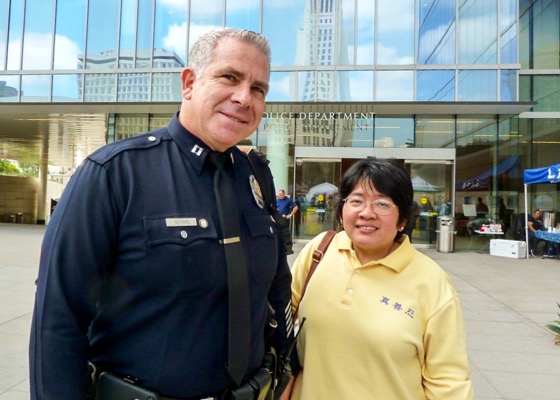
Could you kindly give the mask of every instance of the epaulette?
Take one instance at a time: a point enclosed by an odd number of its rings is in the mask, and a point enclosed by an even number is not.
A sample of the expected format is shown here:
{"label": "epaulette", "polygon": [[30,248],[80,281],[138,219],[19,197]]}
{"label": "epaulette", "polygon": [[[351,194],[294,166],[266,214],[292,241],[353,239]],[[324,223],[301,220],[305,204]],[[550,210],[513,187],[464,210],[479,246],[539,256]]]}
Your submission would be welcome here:
{"label": "epaulette", "polygon": [[154,147],[160,144],[163,139],[164,134],[164,130],[160,129],[155,131],[142,134],[136,136],[110,143],[98,149],[88,156],[88,159],[98,163],[103,164],[107,162],[122,152],[130,150],[143,149]]}

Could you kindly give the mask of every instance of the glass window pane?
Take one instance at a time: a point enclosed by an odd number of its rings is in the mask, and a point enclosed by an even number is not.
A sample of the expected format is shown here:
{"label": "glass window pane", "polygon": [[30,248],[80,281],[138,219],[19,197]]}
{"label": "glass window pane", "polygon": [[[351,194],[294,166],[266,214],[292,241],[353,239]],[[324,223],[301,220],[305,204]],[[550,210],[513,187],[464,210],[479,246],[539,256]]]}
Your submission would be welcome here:
{"label": "glass window pane", "polygon": [[259,32],[260,30],[260,0],[240,0],[238,1],[230,1],[226,2],[226,26],[249,30]]}
{"label": "glass window pane", "polygon": [[392,64],[405,65],[414,63],[414,0],[402,0],[398,1],[390,0],[377,0],[378,8],[377,29],[377,34],[376,65],[388,65]]}
{"label": "glass window pane", "polygon": [[339,53],[339,57],[335,64],[339,65],[353,65],[355,61],[354,59],[355,45],[355,13],[356,9],[355,4],[355,0],[341,0],[341,14],[340,18],[341,34],[338,38]]}
{"label": "glass window pane", "polygon": [[174,2],[170,2],[166,0],[156,0],[154,43],[154,49],[161,50],[174,54],[183,68],[187,57],[187,31],[186,27],[187,13],[187,6],[188,2],[184,1]]}
{"label": "glass window pane", "polygon": [[224,11],[223,7],[224,5],[224,0],[191,0],[190,13],[189,38],[189,51],[197,39],[205,33],[214,29],[223,27]]}
{"label": "glass window pane", "polygon": [[83,75],[79,74],[66,74],[62,75],[53,75],[52,102],[81,102],[82,98],[81,90],[83,86],[82,83]]}
{"label": "glass window pane", "polygon": [[0,70],[6,69],[5,63],[6,53],[6,47],[8,30],[9,0],[0,0]]}
{"label": "glass window pane", "polygon": [[8,55],[7,62],[7,70],[19,70],[21,66],[21,47],[22,41],[23,19],[23,0],[11,0],[10,5],[9,23],[8,38],[9,38],[7,54]]}
{"label": "glass window pane", "polygon": [[119,60],[119,68],[134,68],[134,54],[136,30],[137,0],[122,0],[121,23],[120,27]]}
{"label": "glass window pane", "polygon": [[9,75],[1,76],[0,74],[0,102],[17,102],[19,93],[19,75]]}
{"label": "glass window pane", "polygon": [[184,67],[182,58],[177,57],[179,56],[174,52],[170,52],[160,49],[155,49],[153,56],[153,68],[170,68],[181,69]]}
{"label": "glass window pane", "polygon": [[335,88],[334,71],[316,71],[317,83],[316,88],[317,94],[316,101],[335,101]]}
{"label": "glass window pane", "polygon": [[270,101],[289,101],[297,98],[295,91],[297,78],[295,77],[297,73],[293,72],[272,72],[270,78],[270,89],[265,100]]}
{"label": "glass window pane", "polygon": [[152,21],[153,15],[153,1],[140,1],[139,4],[137,29],[136,30],[136,68],[149,68],[151,65],[151,55],[153,46],[152,43],[152,29],[153,25]]}
{"label": "glass window pane", "polygon": [[452,117],[442,115],[438,116],[425,116],[417,117],[416,122],[414,147],[419,148],[451,148],[455,147],[455,119]]}
{"label": "glass window pane", "polygon": [[324,119],[318,118],[320,119],[315,118],[314,113],[299,113],[296,126],[296,145],[316,147],[329,147],[333,146],[334,133],[335,131],[334,126],[335,120],[328,118]]}
{"label": "glass window pane", "polygon": [[519,61],[522,69],[526,69],[530,68],[529,65],[530,53],[532,49],[532,45],[529,44],[532,37],[531,18],[532,13],[528,12],[529,4],[526,9],[520,6],[519,15]]}
{"label": "glass window pane", "polygon": [[[294,145],[294,136],[296,120],[294,113],[284,112],[275,109],[273,112],[265,113],[258,128],[258,146],[267,150],[267,157],[271,162],[272,167],[282,177],[280,180],[285,181],[287,171],[283,167],[282,172],[273,165],[288,165],[289,160],[285,160],[290,151],[290,145]],[[256,137],[250,137],[251,141],[245,145],[257,145]]]}
{"label": "glass window pane", "polygon": [[417,101],[454,101],[455,97],[455,70],[418,70],[417,75]]}
{"label": "glass window pane", "polygon": [[[457,118],[457,148],[475,145],[481,145],[492,146],[497,139],[497,123],[496,118],[490,117],[487,115],[474,115],[466,116],[462,115]],[[457,169],[457,181],[460,182],[459,178],[459,169]],[[464,154],[473,154],[475,153],[471,150]],[[481,171],[485,169],[482,167]]]}
{"label": "glass window pane", "polygon": [[517,101],[517,70],[501,70],[500,73],[500,101]]}
{"label": "glass window pane", "polygon": [[460,70],[459,73],[458,101],[497,101],[497,70]]}
{"label": "glass window pane", "polygon": [[152,77],[152,101],[159,102],[177,102],[181,101],[181,82],[180,73],[154,73]]}
{"label": "glass window pane", "polygon": [[455,62],[455,0],[432,0],[419,2],[419,23],[418,64],[454,64]]}
{"label": "glass window pane", "polygon": [[74,69],[83,68],[84,36],[84,32],[86,12],[86,0],[66,0],[57,2],[56,29],[54,55],[54,70],[65,69]]}
{"label": "glass window pane", "polygon": [[315,71],[298,71],[297,101],[315,101],[317,97],[315,89]]}
{"label": "glass window pane", "polygon": [[532,42],[534,63],[532,68],[539,69],[556,69],[560,68],[560,22],[560,1],[542,1],[533,4],[533,38]]}
{"label": "glass window pane", "polygon": [[334,146],[341,147],[352,147],[369,148],[373,147],[374,129],[374,115],[370,113],[368,114],[359,114],[357,118],[346,118],[350,116],[340,115],[335,121],[335,141]]}
{"label": "glass window pane", "polygon": [[149,114],[116,114],[115,119],[115,140],[119,140],[136,136],[144,132],[149,131]]}
{"label": "glass window pane", "polygon": [[51,84],[51,75],[23,75],[21,82],[21,90],[22,94],[21,98],[21,102],[50,102]]}
{"label": "glass window pane", "polygon": [[461,3],[459,7],[459,64],[493,64],[497,63],[497,4],[495,1],[482,0],[469,0]]}
{"label": "glass window pane", "polygon": [[532,85],[531,92],[533,95],[530,101],[534,101],[538,104],[533,108],[533,111],[558,111],[558,104],[560,104],[560,76],[554,75],[537,76],[533,75],[530,79]]}
{"label": "glass window pane", "polygon": [[357,0],[357,13],[358,19],[357,23],[356,54],[356,64],[361,65],[374,65],[374,18],[375,14],[374,7],[374,1],[368,0]]}
{"label": "glass window pane", "polygon": [[22,69],[26,70],[41,69],[50,69],[52,60],[52,49],[54,25],[53,23],[54,11],[54,4],[53,0],[26,0],[26,8],[23,56],[23,64]]}
{"label": "glass window pane", "polygon": [[127,73],[127,74],[118,74],[118,85],[117,102],[146,102],[149,98],[149,93],[150,75],[147,73]]}
{"label": "glass window pane", "polygon": [[506,64],[512,64],[517,63],[517,0],[500,0],[500,46],[501,44],[500,62]]}
{"label": "glass window pane", "polygon": [[414,120],[413,116],[385,116],[379,115],[375,117],[374,147],[379,148],[388,148],[409,147],[409,145],[414,143]]}
{"label": "glass window pane", "polygon": [[338,71],[338,84],[337,101],[373,101],[373,86],[374,88],[373,79],[373,71]]}
{"label": "glass window pane", "polygon": [[340,14],[332,1],[319,1],[317,4],[317,13],[316,20],[318,20],[316,51],[316,65],[334,65],[336,61],[337,55],[336,49],[342,39],[341,30],[337,30],[337,20]]}
{"label": "glass window pane", "polygon": [[119,3],[112,0],[99,0],[89,2],[88,28],[87,39],[87,50],[86,69],[114,69],[117,67],[116,60],[116,52],[118,41]]}
{"label": "glass window pane", "polygon": [[[263,1],[263,34],[269,39],[272,56],[272,66],[310,65],[309,62],[305,63],[305,59],[309,59],[309,53],[311,45],[310,38],[304,37],[303,32],[308,32],[309,28],[304,27],[304,18],[306,15],[306,2],[300,1],[287,3],[280,1]],[[296,54],[302,55],[296,60]]]}
{"label": "glass window pane", "polygon": [[85,83],[84,102],[114,102],[116,99],[116,74],[85,74]]}
{"label": "glass window pane", "polygon": [[378,71],[376,74],[376,101],[413,101],[413,71]]}

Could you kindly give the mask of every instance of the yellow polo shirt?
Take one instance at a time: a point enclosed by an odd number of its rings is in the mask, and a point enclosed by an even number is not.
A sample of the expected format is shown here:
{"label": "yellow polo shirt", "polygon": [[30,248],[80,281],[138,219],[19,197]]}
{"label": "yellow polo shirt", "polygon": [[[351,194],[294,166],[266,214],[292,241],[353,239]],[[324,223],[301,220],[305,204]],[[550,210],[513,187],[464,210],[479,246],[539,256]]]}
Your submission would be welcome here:
{"label": "yellow polo shirt", "polygon": [[[361,265],[345,232],[339,232],[334,238],[311,280],[299,308],[299,319],[307,318],[296,345],[303,372],[296,380],[291,398],[297,400],[373,400],[440,399],[465,400],[474,398],[467,358],[464,322],[458,296],[448,275],[432,260],[415,249],[404,235],[399,247],[384,259]],[[312,261],[312,254],[325,234],[321,234],[305,246],[293,265],[292,299],[294,307],[299,303],[301,291]]]}

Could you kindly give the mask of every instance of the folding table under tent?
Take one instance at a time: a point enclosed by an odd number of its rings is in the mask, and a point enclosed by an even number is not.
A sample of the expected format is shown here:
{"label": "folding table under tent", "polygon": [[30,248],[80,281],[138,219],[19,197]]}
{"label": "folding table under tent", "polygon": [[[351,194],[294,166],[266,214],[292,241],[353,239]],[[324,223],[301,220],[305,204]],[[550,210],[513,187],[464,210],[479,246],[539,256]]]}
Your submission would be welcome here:
{"label": "folding table under tent", "polygon": [[524,172],[524,195],[525,217],[525,228],[526,250],[526,258],[529,258],[529,246],[528,223],[528,184],[545,183],[560,183],[560,163],[546,167],[533,169],[526,169]]}

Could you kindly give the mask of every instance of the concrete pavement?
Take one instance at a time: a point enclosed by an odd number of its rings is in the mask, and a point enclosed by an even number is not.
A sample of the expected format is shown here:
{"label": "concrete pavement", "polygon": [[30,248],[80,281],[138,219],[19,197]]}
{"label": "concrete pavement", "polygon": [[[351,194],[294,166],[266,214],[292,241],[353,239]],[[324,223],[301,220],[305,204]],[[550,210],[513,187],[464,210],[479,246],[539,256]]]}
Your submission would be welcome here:
{"label": "concrete pavement", "polygon": [[[556,319],[560,300],[560,260],[535,258],[527,259],[513,259],[468,252],[440,253],[430,249],[420,249],[437,261],[450,275],[461,297],[466,322],[469,358],[477,400],[557,400],[560,396],[560,346],[554,346],[554,335],[543,326]],[[29,400],[27,349],[41,240],[45,230],[44,226],[0,223],[0,400]],[[298,242],[294,247],[297,253],[304,245]],[[295,254],[288,258],[293,263]]]}

